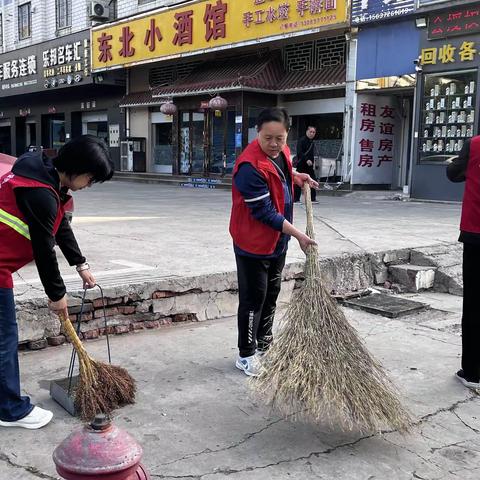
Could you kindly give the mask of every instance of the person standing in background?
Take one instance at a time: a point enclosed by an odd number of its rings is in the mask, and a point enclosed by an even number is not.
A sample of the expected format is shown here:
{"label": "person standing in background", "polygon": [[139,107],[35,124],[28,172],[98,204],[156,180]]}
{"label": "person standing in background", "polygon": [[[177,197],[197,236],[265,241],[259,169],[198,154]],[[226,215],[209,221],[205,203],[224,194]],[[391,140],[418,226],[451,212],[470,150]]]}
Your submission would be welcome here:
{"label": "person standing in background", "polygon": [[[316,135],[316,128],[313,126],[308,126],[305,135],[297,142],[297,164],[296,168],[297,172],[307,174],[315,181],[317,181],[314,168],[314,139]],[[294,202],[299,202],[301,195],[301,187],[295,184]],[[316,203],[316,189],[311,189],[311,198],[312,202]]]}
{"label": "person standing in background", "polygon": [[478,315],[478,305],[477,300],[479,280],[478,275],[480,268],[480,134],[469,140],[467,140],[459,154],[447,167],[447,176],[451,182],[465,182],[465,188],[463,198],[459,241],[463,243],[463,301],[462,324],[462,352],[461,369],[456,372],[457,379],[466,387],[476,390],[480,389],[480,321]]}

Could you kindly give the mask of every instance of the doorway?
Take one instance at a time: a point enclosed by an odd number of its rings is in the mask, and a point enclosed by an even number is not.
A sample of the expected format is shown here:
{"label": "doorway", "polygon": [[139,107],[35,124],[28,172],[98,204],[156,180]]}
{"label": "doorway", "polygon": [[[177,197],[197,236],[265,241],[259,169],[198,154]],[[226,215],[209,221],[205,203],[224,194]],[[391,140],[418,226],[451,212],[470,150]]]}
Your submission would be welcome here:
{"label": "doorway", "polygon": [[212,110],[180,112],[179,151],[179,170],[181,174],[205,176],[216,175],[221,176],[232,173],[236,155],[236,113],[233,108],[222,112]]}

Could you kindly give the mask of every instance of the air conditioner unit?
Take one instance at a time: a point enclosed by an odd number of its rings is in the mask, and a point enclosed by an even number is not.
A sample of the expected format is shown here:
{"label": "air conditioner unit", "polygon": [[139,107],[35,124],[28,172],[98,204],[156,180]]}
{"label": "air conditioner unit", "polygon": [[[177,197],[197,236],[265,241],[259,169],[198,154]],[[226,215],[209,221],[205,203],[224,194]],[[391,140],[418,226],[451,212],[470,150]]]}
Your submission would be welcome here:
{"label": "air conditioner unit", "polygon": [[110,8],[107,1],[91,1],[90,3],[89,16],[91,20],[98,20],[96,21],[109,20],[110,18]]}

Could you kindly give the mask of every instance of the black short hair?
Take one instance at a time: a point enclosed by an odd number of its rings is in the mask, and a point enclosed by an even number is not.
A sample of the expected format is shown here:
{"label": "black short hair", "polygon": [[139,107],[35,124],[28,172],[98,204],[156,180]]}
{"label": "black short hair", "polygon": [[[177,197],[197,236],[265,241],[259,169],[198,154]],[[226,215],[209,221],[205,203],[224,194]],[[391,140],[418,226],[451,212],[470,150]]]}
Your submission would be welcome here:
{"label": "black short hair", "polygon": [[287,131],[288,132],[290,128],[290,120],[289,115],[286,109],[275,107],[267,108],[261,111],[258,117],[257,122],[257,127],[258,131],[260,131],[264,123],[275,122],[282,123]]}
{"label": "black short hair", "polygon": [[103,182],[111,179],[114,172],[114,166],[107,146],[103,140],[92,135],[82,135],[68,142],[60,148],[58,154],[53,160],[53,164],[57,170],[70,176],[74,175],[91,174],[93,183]]}
{"label": "black short hair", "polygon": [[307,130],[311,129],[315,129],[313,130],[317,131],[317,128],[314,126],[312,125],[308,125],[310,126],[307,126]]}

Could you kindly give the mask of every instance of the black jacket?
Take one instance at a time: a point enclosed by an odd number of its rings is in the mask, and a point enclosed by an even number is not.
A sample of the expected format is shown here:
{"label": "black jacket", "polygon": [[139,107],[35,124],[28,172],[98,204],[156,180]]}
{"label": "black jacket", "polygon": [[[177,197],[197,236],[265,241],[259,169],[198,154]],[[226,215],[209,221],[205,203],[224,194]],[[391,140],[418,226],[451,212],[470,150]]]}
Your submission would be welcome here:
{"label": "black jacket", "polygon": [[300,172],[308,173],[313,170],[313,166],[306,165],[308,160],[314,162],[314,147],[313,140],[310,140],[307,136],[303,136],[297,143],[297,171]]}
{"label": "black jacket", "polygon": [[[66,289],[58,268],[58,264],[54,248],[56,242],[70,265],[77,265],[85,262],[68,221],[64,216],[55,237],[52,233],[58,209],[57,197],[49,188],[38,188],[16,188],[15,192],[17,204],[24,216],[29,229],[34,257],[42,284],[49,299],[56,301],[62,298],[66,294]],[[51,185],[57,192],[62,202],[67,201],[66,192],[60,189],[60,180],[57,172],[48,158],[40,153],[36,152],[28,152],[21,156],[14,164],[12,172],[17,175]]]}

